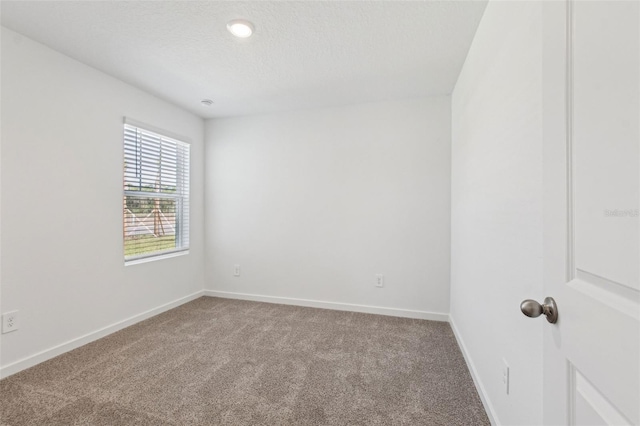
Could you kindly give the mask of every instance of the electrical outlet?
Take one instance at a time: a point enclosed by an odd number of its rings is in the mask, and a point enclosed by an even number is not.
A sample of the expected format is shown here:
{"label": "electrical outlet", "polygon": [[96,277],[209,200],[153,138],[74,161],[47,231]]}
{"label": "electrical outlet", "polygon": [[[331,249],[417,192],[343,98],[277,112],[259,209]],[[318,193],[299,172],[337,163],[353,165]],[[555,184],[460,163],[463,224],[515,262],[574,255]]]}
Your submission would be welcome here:
{"label": "electrical outlet", "polygon": [[239,277],[240,275],[240,266],[241,265],[238,264],[234,265],[234,275],[235,277]]}
{"label": "electrical outlet", "polygon": [[384,286],[384,275],[382,274],[376,274],[376,281],[375,286],[379,288],[383,288]]}
{"label": "electrical outlet", "polygon": [[6,313],[2,315],[2,333],[7,333],[15,331],[19,328],[18,317],[18,311],[12,311]]}
{"label": "electrical outlet", "polygon": [[503,384],[505,391],[505,392],[508,396],[509,393],[509,383],[510,375],[509,366],[506,361],[507,360],[503,359],[503,369],[502,367]]}

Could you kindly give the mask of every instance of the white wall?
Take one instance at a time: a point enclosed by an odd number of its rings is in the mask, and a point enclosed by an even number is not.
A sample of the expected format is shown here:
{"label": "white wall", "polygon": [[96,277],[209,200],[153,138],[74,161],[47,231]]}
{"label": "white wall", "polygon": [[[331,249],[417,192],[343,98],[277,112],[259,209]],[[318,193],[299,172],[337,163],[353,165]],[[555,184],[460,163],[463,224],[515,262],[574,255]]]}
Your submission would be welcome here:
{"label": "white wall", "polygon": [[[2,152],[2,278],[1,311],[19,310],[20,330],[2,335],[1,364],[5,375],[56,352],[52,351],[23,362],[18,361],[202,290],[203,284],[203,121],[195,116],[4,28],[2,32]],[[138,265],[124,267],[122,240],[122,159],[123,115],[190,138],[192,143],[191,204],[191,250],[189,255]]]}
{"label": "white wall", "polygon": [[[542,53],[541,2],[489,2],[452,97],[452,248],[451,319],[494,421],[503,424],[542,424],[542,320],[527,319],[519,310],[520,301],[528,298],[543,299],[542,266],[542,123],[541,99],[542,93],[541,65]],[[506,394],[502,378],[502,359],[510,365],[510,393]]]}
{"label": "white wall", "polygon": [[[314,305],[367,311],[364,306],[391,309],[369,311],[402,315],[446,319],[446,315],[431,316],[427,313],[449,313],[450,205],[450,97],[426,99],[386,102],[259,116],[208,120],[206,127],[206,288],[220,295],[224,292],[297,299],[293,303],[332,302]],[[385,274],[385,287],[380,289],[373,285],[377,273]],[[241,264],[241,277],[233,277],[233,264]],[[259,299],[283,302],[287,299]]]}

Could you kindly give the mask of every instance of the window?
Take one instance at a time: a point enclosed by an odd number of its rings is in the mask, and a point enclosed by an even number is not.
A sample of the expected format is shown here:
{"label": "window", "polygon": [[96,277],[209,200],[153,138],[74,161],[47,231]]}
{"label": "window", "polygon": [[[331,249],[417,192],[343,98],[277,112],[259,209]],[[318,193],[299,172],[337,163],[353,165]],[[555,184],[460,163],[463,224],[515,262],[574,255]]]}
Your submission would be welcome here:
{"label": "window", "polygon": [[125,264],[129,261],[185,251],[189,249],[189,182],[190,148],[189,144],[141,125],[125,118],[124,131],[124,195],[123,224],[124,254]]}

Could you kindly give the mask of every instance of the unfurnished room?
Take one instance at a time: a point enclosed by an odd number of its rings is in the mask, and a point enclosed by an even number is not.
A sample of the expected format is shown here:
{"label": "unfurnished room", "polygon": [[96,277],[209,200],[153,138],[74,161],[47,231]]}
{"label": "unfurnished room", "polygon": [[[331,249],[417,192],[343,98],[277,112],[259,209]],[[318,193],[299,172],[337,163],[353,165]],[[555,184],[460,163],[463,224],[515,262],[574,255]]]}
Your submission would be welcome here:
{"label": "unfurnished room", "polygon": [[640,2],[634,0],[134,1],[0,1],[0,78],[0,426],[39,425],[640,425]]}

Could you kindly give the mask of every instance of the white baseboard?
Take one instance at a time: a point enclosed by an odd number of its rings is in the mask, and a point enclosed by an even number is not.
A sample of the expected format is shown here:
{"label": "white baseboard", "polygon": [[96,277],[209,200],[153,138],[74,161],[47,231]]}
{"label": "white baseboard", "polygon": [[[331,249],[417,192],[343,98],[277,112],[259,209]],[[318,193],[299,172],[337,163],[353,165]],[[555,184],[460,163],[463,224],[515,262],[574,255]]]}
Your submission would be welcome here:
{"label": "white baseboard", "polygon": [[492,425],[500,425],[494,409],[489,399],[486,391],[478,374],[474,364],[458,330],[455,324],[453,317],[449,314],[449,322],[462,353],[467,365],[468,365],[473,381],[490,421]]}
{"label": "white baseboard", "polygon": [[432,312],[400,309],[363,305],[343,303],[320,301],[304,299],[249,294],[211,290],[204,290],[204,296],[254,301],[279,304],[291,305],[326,309],[355,312],[375,314],[390,316],[439,321],[447,322],[450,316],[445,313],[436,313]]}
{"label": "white baseboard", "polygon": [[192,294],[173,301],[115,323],[48,349],[24,358],[0,368],[0,378],[4,378],[55,357],[106,336],[127,327],[144,320],[203,296],[203,291],[201,290]]}

